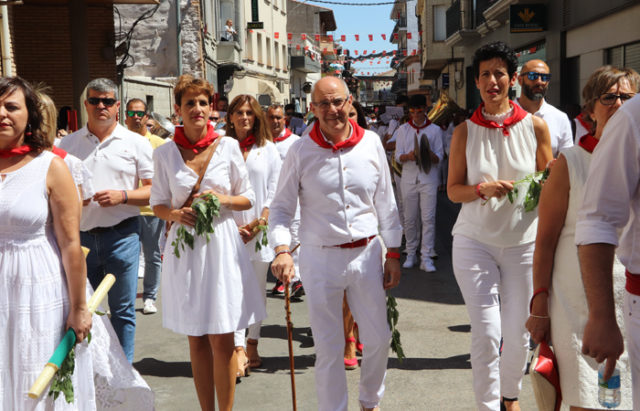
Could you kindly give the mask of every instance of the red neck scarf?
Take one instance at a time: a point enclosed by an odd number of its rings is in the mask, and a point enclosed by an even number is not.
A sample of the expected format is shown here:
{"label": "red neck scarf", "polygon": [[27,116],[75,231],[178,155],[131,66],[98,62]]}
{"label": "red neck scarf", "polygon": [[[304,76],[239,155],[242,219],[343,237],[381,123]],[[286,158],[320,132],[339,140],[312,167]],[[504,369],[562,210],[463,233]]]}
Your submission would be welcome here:
{"label": "red neck scarf", "polygon": [[52,152],[57,155],[61,158],[64,159],[67,155],[68,153],[64,150],[58,147],[54,146],[53,145]]}
{"label": "red neck scarf", "polygon": [[483,102],[475,111],[470,119],[472,122],[481,126],[489,128],[498,128],[502,129],[503,135],[508,136],[509,132],[508,128],[525,118],[528,112],[521,107],[517,104],[510,100],[509,103],[513,109],[513,113],[510,117],[506,118],[503,124],[501,125],[493,121],[490,121],[484,118],[482,114],[482,110],[484,106]]}
{"label": "red neck scarf", "polygon": [[588,131],[590,130],[591,126],[585,119],[584,113],[581,112],[576,118],[583,127]]}
{"label": "red neck scarf", "polygon": [[413,122],[413,120],[409,120],[408,123],[408,124],[418,132],[422,129],[425,128],[431,124],[431,121],[427,118],[425,122],[422,126],[416,126]]}
{"label": "red neck scarf", "polygon": [[32,149],[29,145],[24,144],[22,146],[6,150],[0,150],[0,158],[6,158],[13,157],[26,154],[33,150]]}
{"label": "red neck scarf", "polygon": [[192,144],[186,137],[184,133],[184,126],[175,126],[174,142],[180,147],[186,150],[191,150],[196,154],[210,146],[219,136],[214,130],[214,128],[211,124],[207,123],[207,133],[205,137]]}
{"label": "red neck scarf", "polygon": [[241,141],[239,141],[239,144],[242,151],[244,153],[250,150],[251,146],[252,147],[256,140],[254,135],[250,134]]}
{"label": "red neck scarf", "polygon": [[292,135],[292,131],[287,128],[285,128],[284,135],[274,138],[274,142],[280,142],[285,140]]}
{"label": "red neck scarf", "polygon": [[599,141],[599,140],[594,137],[594,136],[590,134],[586,134],[580,138],[579,141],[579,146],[586,150],[587,152],[592,153]]}
{"label": "red neck scarf", "polygon": [[320,130],[319,121],[315,121],[313,128],[309,134],[309,135],[313,141],[323,148],[331,148],[335,152],[342,148],[348,148],[353,147],[360,142],[364,134],[364,129],[356,124],[353,120],[349,120],[352,130],[351,136],[347,139],[340,142],[338,144],[332,145],[324,139]]}

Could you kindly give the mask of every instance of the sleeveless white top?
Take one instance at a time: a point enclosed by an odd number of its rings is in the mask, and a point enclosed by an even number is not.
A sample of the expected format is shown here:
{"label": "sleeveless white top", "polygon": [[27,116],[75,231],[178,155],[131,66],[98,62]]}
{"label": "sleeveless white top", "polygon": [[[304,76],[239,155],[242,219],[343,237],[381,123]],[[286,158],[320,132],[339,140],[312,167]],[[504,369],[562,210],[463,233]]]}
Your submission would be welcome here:
{"label": "sleeveless white top", "polygon": [[[466,152],[467,173],[466,185],[472,185],[499,180],[518,180],[536,171],[536,158],[537,142],[531,114],[527,114],[524,119],[509,127],[509,135],[504,135],[502,129],[484,127],[467,120],[467,133]],[[520,184],[518,196],[514,196],[513,205],[506,196],[499,199],[492,197],[486,202],[480,198],[463,204],[455,225],[452,231],[452,235],[462,235],[486,244],[499,247],[506,247],[524,244],[535,241],[537,226],[537,210],[525,212],[523,204],[528,186]]]}

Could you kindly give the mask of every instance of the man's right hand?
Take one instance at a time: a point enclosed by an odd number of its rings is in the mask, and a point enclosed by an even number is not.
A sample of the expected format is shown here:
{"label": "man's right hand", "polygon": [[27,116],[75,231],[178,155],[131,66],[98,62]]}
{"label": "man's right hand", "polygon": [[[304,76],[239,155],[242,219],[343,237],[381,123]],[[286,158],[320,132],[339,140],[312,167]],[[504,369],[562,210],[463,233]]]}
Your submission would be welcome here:
{"label": "man's right hand", "polygon": [[582,342],[582,353],[594,358],[599,363],[607,359],[605,371],[603,376],[605,380],[609,379],[613,373],[616,364],[616,360],[620,357],[624,350],[624,345],[622,336],[615,317],[611,318],[607,318],[597,319],[590,316],[585,326]]}
{"label": "man's right hand", "polygon": [[283,282],[285,286],[289,284],[293,278],[295,274],[295,269],[294,262],[292,256],[288,253],[282,253],[275,258],[271,264],[271,268],[272,272],[277,279]]}

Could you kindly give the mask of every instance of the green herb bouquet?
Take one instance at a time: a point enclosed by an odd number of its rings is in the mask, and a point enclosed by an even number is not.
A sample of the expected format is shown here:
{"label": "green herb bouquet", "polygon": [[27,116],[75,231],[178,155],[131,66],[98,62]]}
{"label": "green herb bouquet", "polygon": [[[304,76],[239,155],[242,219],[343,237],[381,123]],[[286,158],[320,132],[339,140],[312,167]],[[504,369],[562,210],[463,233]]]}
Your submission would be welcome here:
{"label": "green herb bouquet", "polygon": [[170,244],[173,246],[176,257],[180,258],[180,250],[185,251],[185,243],[193,250],[194,244],[194,235],[205,236],[208,243],[210,239],[210,234],[214,232],[214,225],[213,227],[214,218],[220,216],[220,201],[214,194],[203,194],[194,200],[191,207],[196,213],[196,221],[195,225],[192,229],[181,224],[176,231],[176,239]]}

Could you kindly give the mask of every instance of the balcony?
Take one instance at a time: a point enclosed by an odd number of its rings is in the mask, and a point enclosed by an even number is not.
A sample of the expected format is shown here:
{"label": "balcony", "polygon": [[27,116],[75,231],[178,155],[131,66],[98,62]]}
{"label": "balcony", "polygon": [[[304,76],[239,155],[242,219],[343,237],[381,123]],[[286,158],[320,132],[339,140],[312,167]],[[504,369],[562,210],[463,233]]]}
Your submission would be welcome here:
{"label": "balcony", "polygon": [[447,37],[445,44],[449,47],[464,45],[469,44],[480,38],[480,34],[474,29],[472,15],[467,8],[470,4],[466,1],[463,8],[463,2],[460,0],[456,0],[446,12],[446,33]]}
{"label": "balcony", "polygon": [[242,50],[238,42],[234,41],[222,41],[216,44],[217,59],[216,59],[219,65],[235,65],[241,66],[242,63],[241,58],[241,52]]}
{"label": "balcony", "polygon": [[308,55],[301,55],[299,56],[290,56],[290,65],[291,69],[306,73],[321,73],[321,66],[319,62],[310,58]]}

